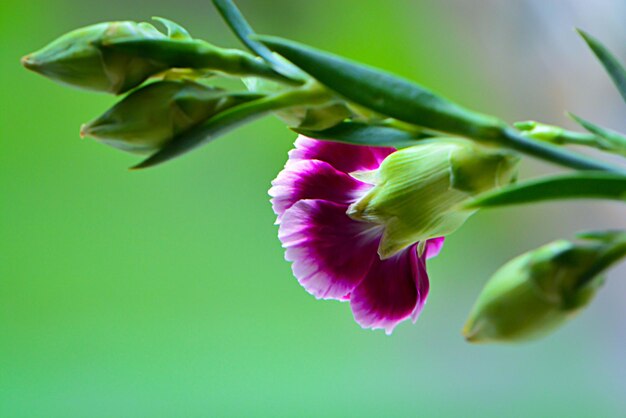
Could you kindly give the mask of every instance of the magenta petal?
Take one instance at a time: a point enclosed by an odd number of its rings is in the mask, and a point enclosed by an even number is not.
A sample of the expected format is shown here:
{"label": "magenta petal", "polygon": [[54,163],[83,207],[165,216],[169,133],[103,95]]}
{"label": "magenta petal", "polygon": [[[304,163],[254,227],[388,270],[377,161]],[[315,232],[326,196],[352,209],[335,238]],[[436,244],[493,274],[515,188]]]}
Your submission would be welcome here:
{"label": "magenta petal", "polygon": [[[429,281],[427,273],[425,259],[428,258],[428,250],[426,256],[427,257],[416,257],[416,272],[415,277],[417,281],[418,301],[415,308],[411,314],[411,319],[414,324],[416,322],[427,299],[429,291]],[[443,237],[440,242],[443,243]]]}
{"label": "magenta petal", "polygon": [[427,241],[425,255],[426,253],[426,260],[437,256],[440,252],[444,244],[445,237],[438,237],[436,238],[432,238]]}
{"label": "magenta petal", "polygon": [[386,333],[390,334],[398,323],[412,316],[417,309],[421,308],[425,296],[420,295],[418,289],[427,294],[427,284],[428,278],[423,267],[423,260],[418,260],[416,244],[394,256],[384,260],[376,259],[372,264],[367,275],[361,283],[352,291],[350,304],[356,321],[364,328],[385,329]]}
{"label": "magenta petal", "polygon": [[273,209],[278,216],[277,223],[279,223],[283,213],[299,200],[306,199],[320,199],[348,205],[356,200],[372,186],[358,180],[343,172],[336,170],[327,162],[316,160],[301,160],[291,164],[281,171],[273,182],[269,192]]}
{"label": "magenta petal", "polygon": [[300,135],[295,142],[295,148],[289,152],[289,158],[287,165],[299,160],[309,160],[314,159],[324,161],[330,164],[335,168],[346,173],[360,171],[377,169],[386,156],[395,151],[395,148],[383,147],[373,147],[354,145],[328,141],[317,140],[309,138]]}
{"label": "magenta petal", "polygon": [[374,227],[370,224],[354,221],[346,215],[347,206],[322,200],[300,200],[284,213],[279,229],[279,238],[286,250],[285,259],[293,262],[292,269],[295,276],[303,287],[317,298],[341,300],[362,281],[374,259],[378,259],[377,250],[381,227]]}

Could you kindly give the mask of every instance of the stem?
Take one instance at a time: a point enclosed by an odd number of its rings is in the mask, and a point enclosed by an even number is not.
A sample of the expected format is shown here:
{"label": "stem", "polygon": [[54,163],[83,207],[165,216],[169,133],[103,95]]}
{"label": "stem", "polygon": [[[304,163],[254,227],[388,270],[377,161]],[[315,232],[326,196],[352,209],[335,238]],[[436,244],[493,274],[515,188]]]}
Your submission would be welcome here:
{"label": "stem", "polygon": [[612,172],[613,173],[626,174],[626,169],[591,158],[548,143],[539,142],[526,137],[511,129],[505,129],[499,139],[498,144],[528,155],[563,166],[579,170]]}

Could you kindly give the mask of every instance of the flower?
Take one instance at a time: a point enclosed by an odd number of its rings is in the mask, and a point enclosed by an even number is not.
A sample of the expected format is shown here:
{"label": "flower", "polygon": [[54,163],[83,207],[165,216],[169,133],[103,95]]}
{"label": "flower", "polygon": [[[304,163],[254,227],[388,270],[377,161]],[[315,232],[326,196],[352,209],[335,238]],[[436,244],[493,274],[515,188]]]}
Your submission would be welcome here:
{"label": "flower", "polygon": [[273,182],[269,192],[279,228],[279,237],[286,251],[285,259],[291,261],[294,275],[305,289],[317,298],[349,301],[355,319],[363,328],[384,329],[389,335],[397,324],[409,318],[416,320],[427,298],[429,285],[425,262],[427,258],[437,255],[443,245],[444,237],[437,237],[421,243],[413,243],[389,258],[381,259],[377,252],[384,228],[381,224],[353,219],[347,214],[348,208],[368,192],[373,186],[350,175],[354,172],[377,169],[386,157],[396,150],[391,148],[357,146],[317,140],[299,136],[285,166]]}
{"label": "flower", "polygon": [[384,232],[378,251],[381,258],[388,258],[415,242],[423,242],[431,238],[448,235],[458,229],[476,211],[466,209],[464,205],[469,199],[483,192],[511,183],[515,179],[519,157],[506,150],[487,148],[468,140],[440,137],[435,139],[420,141],[418,145],[402,149],[388,156],[377,170],[354,174],[358,177],[375,185],[369,191],[349,208],[348,213],[352,218],[384,225]]}

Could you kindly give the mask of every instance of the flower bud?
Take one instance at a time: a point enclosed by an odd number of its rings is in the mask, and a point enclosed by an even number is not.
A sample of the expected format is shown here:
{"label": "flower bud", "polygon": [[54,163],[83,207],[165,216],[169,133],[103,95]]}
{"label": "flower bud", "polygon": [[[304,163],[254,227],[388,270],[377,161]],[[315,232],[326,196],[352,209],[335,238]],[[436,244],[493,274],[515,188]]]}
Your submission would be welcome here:
{"label": "flower bud", "polygon": [[382,224],[385,229],[378,251],[381,258],[388,258],[413,243],[450,234],[460,227],[475,211],[463,208],[462,204],[475,195],[494,188],[511,183],[515,179],[518,157],[506,151],[489,149],[472,142],[455,138],[436,138],[393,153],[384,160],[377,171],[352,174],[357,178],[375,185],[366,195],[349,207],[348,214],[355,219]]}
{"label": "flower bud", "polygon": [[150,84],[131,93],[101,116],[81,127],[81,136],[89,136],[121,150],[137,153],[151,153],[161,148],[168,142],[181,133],[205,121],[212,116],[226,109],[257,96],[246,94],[234,94],[187,80],[181,81],[161,81]]}
{"label": "flower bud", "polygon": [[624,255],[625,249],[624,242],[598,241],[575,242],[563,240],[558,240],[517,257],[500,268],[485,286],[476,303],[463,330],[466,339],[471,342],[513,342],[537,338],[554,329],[576,314],[591,301],[603,280],[599,274],[611,264]]}
{"label": "flower bud", "polygon": [[147,23],[139,23],[127,21],[96,24],[72,31],[60,37],[42,49],[22,58],[22,63],[25,67],[59,82],[82,88],[99,91],[120,94],[139,85],[149,77],[166,69],[167,67],[155,61],[104,48],[102,44],[113,40],[124,39],[144,39],[167,38],[164,34],[160,33],[155,27]]}

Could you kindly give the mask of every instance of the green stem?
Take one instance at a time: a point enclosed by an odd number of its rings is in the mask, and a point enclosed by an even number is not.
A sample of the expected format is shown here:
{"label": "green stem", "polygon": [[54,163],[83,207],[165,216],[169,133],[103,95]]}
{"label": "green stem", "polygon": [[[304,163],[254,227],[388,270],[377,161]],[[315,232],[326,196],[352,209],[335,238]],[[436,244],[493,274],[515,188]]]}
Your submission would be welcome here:
{"label": "green stem", "polygon": [[499,139],[498,144],[525,154],[559,165],[579,170],[598,171],[626,174],[626,169],[591,158],[548,143],[538,141],[525,137],[513,129],[505,129]]}

